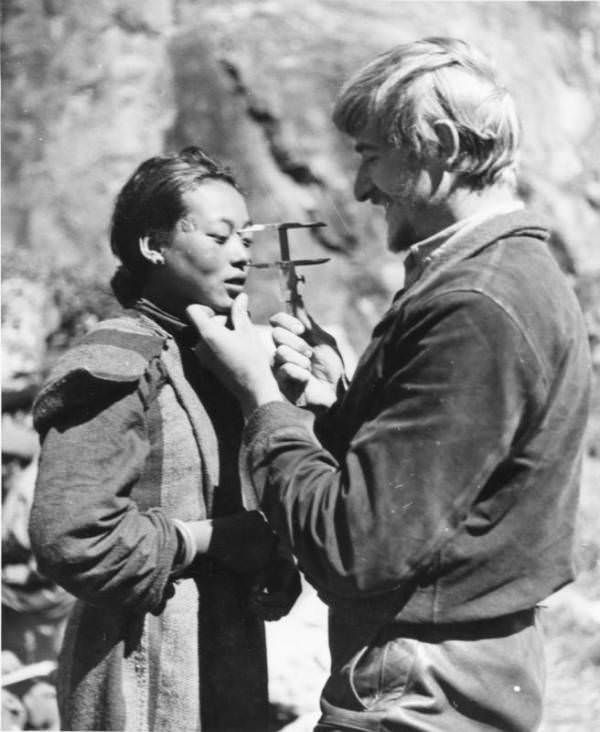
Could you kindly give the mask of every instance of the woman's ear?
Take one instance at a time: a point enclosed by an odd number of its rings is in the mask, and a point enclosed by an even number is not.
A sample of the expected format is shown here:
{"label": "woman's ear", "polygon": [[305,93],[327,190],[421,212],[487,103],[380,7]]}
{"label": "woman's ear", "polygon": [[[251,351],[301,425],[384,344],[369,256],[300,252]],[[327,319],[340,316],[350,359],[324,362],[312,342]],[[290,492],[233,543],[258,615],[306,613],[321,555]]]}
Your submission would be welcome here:
{"label": "woman's ear", "polygon": [[151,248],[149,237],[145,236],[146,237],[140,237],[138,241],[139,249],[142,256],[153,264],[164,264],[165,260],[161,252]]}
{"label": "woman's ear", "polygon": [[458,159],[460,151],[460,142],[458,133],[455,124],[450,120],[446,119],[442,119],[434,122],[434,129],[439,141],[442,161],[446,170],[453,170]]}

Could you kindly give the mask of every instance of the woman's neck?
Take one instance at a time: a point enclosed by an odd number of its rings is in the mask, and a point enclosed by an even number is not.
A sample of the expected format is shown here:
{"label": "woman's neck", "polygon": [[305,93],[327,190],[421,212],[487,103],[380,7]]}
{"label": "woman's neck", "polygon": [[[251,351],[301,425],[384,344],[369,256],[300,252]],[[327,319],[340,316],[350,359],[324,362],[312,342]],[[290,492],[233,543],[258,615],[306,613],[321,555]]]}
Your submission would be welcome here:
{"label": "woman's neck", "polygon": [[166,310],[147,297],[142,296],[136,302],[134,306],[135,309],[156,321],[170,332],[179,332],[190,326],[184,319]]}

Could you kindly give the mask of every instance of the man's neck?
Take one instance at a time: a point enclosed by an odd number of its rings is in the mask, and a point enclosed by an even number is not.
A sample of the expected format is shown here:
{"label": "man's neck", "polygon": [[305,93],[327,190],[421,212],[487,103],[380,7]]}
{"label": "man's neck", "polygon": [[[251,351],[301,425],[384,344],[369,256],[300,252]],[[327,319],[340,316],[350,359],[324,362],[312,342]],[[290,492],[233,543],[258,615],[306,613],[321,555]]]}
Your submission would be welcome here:
{"label": "man's neck", "polygon": [[463,188],[459,188],[454,191],[449,200],[449,207],[452,212],[455,221],[459,221],[476,216],[484,216],[489,213],[517,207],[520,203],[519,199],[510,187],[503,185],[495,185],[479,191]]}
{"label": "man's neck", "polygon": [[427,211],[418,212],[418,219],[415,223],[415,229],[419,241],[427,239],[446,229],[455,225],[460,222],[474,217],[485,216],[519,207],[520,202],[517,196],[509,186],[499,184],[476,191],[462,186],[455,189],[436,205],[432,202]]}
{"label": "man's neck", "polygon": [[407,251],[407,255],[404,261],[405,267],[405,287],[416,281],[425,269],[450,243],[470,229],[475,227],[488,218],[520,209],[524,205],[513,193],[509,195],[480,195],[475,201],[472,195],[463,197],[459,204],[452,209],[452,216],[446,217],[446,226],[440,227],[441,218],[436,220],[437,226],[435,231],[412,245]]}

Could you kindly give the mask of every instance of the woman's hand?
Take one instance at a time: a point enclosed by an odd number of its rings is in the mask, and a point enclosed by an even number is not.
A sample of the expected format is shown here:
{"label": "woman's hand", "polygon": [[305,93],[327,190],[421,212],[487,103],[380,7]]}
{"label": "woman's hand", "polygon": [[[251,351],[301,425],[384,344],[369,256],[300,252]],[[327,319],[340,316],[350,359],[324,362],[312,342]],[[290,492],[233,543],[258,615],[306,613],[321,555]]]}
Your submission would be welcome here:
{"label": "woman's hand", "polygon": [[289,613],[302,590],[300,575],[292,559],[276,556],[258,576],[251,589],[250,606],[254,613],[263,620],[270,621],[278,620]]}
{"label": "woman's hand", "polygon": [[283,312],[278,313],[269,319],[273,328],[272,335],[276,348],[274,360],[274,370],[276,379],[283,394],[291,401],[296,402],[302,397],[302,404],[311,407],[328,407],[337,399],[337,389],[340,379],[345,379],[344,364],[335,339],[318,325],[303,309],[298,312],[298,318]]}
{"label": "woman's hand", "polygon": [[200,335],[200,342],[194,351],[203,365],[214,373],[238,399],[245,417],[262,404],[272,401],[282,401],[282,396],[272,372],[270,355],[264,346],[247,312],[247,295],[243,292],[234,300],[231,311],[231,320],[232,328],[228,328],[225,316],[217,315],[208,307],[196,304],[188,306],[186,314]]}
{"label": "woman's hand", "polygon": [[209,556],[231,569],[242,574],[256,574],[264,570],[272,556],[277,543],[277,538],[260,512],[255,511],[244,511],[234,514],[209,520],[185,522],[194,538],[197,556]]}

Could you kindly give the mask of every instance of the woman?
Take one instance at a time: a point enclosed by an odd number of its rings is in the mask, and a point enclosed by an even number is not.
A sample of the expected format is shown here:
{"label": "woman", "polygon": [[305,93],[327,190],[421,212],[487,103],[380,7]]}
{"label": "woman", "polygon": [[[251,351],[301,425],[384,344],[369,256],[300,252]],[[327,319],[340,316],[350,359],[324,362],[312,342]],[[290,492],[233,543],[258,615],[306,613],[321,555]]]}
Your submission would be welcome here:
{"label": "woman", "polygon": [[[197,148],[186,148],[180,154],[151,158],[140,165],[118,196],[112,220],[111,249],[122,262],[112,282],[116,297],[128,310],[122,317],[102,322],[61,359],[35,402],[34,419],[42,440],[40,469],[30,524],[32,542],[42,571],[79,598],[69,623],[59,663],[59,698],[63,729],[140,730],[166,729],[242,731],[266,730],[267,686],[263,623],[255,611],[271,620],[288,611],[300,588],[288,562],[273,558],[275,538],[258,512],[244,510],[237,468],[237,456],[243,420],[234,398],[194,359],[192,330],[185,325],[185,308],[192,303],[204,304],[224,315],[245,284],[250,242],[242,231],[249,223],[245,201],[230,173]],[[284,598],[255,583],[271,571],[285,587]]]}

